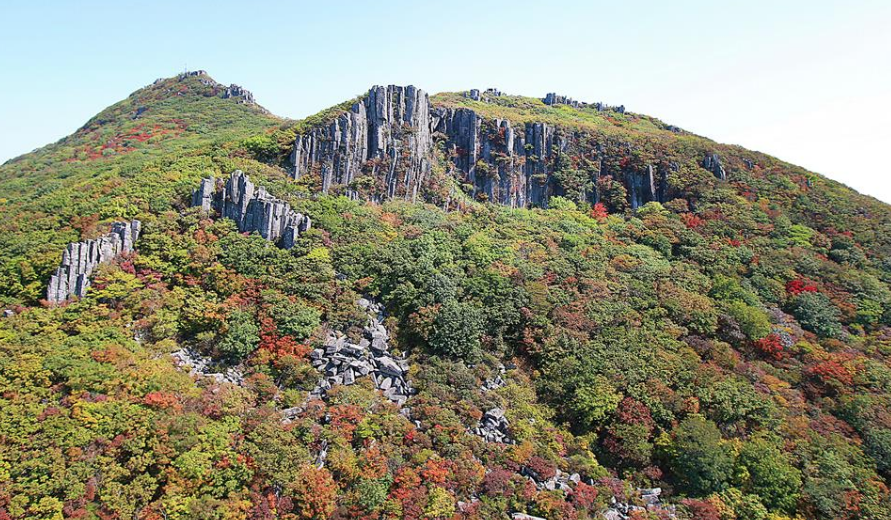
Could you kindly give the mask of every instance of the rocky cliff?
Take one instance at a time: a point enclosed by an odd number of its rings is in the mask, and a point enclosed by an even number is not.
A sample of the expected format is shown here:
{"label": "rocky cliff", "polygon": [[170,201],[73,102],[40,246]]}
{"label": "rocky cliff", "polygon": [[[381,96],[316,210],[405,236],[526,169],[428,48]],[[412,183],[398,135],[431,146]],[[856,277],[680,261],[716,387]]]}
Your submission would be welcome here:
{"label": "rocky cliff", "polygon": [[[295,179],[310,174],[320,174],[322,191],[328,193],[333,189],[353,198],[362,196],[376,201],[394,197],[416,200],[435,163],[450,164],[451,174],[457,181],[470,185],[474,197],[512,207],[547,206],[551,196],[567,196],[579,201],[598,202],[603,194],[598,182],[607,176],[624,187],[627,204],[633,209],[650,201],[663,202],[673,197],[669,187],[669,177],[680,168],[671,161],[631,164],[625,158],[631,153],[623,143],[606,143],[580,130],[563,128],[544,122],[524,122],[516,124],[507,119],[488,118],[472,108],[446,106],[432,107],[426,93],[412,86],[400,87],[373,87],[363,99],[328,124],[318,126],[296,137],[292,158]],[[599,102],[591,105],[552,93],[541,100],[546,105],[566,104],[576,108],[591,107],[599,112],[625,113],[624,106],[612,107]],[[723,181],[728,176],[716,155],[709,153],[700,165]],[[487,89],[484,94],[474,89],[462,94],[466,98],[486,103],[503,96],[497,89]]]}
{"label": "rocky cliff", "polygon": [[91,274],[98,265],[109,262],[121,254],[132,252],[134,243],[138,239],[142,224],[137,219],[130,222],[116,222],[112,224],[111,232],[95,240],[88,240],[69,244],[63,254],[61,264],[51,277],[47,291],[47,301],[54,303],[61,303],[73,296],[84,297],[89,286]]}
{"label": "rocky cliff", "polygon": [[267,193],[264,187],[256,187],[242,171],[236,169],[224,185],[211,178],[203,179],[199,188],[192,193],[192,206],[199,206],[206,211],[214,209],[223,217],[233,220],[241,232],[257,232],[266,239],[279,244],[283,248],[290,250],[299,234],[309,230],[312,222],[309,217],[295,211],[285,202]]}
{"label": "rocky cliff", "polygon": [[412,87],[391,87],[374,86],[364,98],[327,125],[314,128],[304,135],[297,136],[292,157],[295,179],[314,171],[321,175],[323,192],[327,193],[335,185],[344,185],[347,195],[356,196],[356,191],[352,183],[358,176],[367,175],[378,181],[375,192],[381,197],[416,200],[420,187],[431,168],[433,145],[430,129],[429,100],[425,91]]}

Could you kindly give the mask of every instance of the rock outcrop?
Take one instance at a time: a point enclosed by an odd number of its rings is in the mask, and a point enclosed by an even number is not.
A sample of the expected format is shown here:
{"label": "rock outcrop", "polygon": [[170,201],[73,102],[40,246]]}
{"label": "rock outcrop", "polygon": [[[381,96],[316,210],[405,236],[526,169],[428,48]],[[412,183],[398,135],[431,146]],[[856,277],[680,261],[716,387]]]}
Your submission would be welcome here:
{"label": "rock outcrop", "polygon": [[215,362],[212,358],[205,356],[194,350],[186,348],[183,348],[176,351],[171,354],[175,364],[182,369],[188,369],[191,375],[199,377],[208,377],[213,379],[219,383],[228,383],[241,386],[244,381],[244,375],[240,367],[227,366],[223,363]]}
{"label": "rock outcrop", "polygon": [[702,164],[703,168],[713,173],[719,180],[727,180],[727,175],[725,169],[721,161],[720,156],[716,153],[710,153],[705,155]]}
{"label": "rock outcrop", "polygon": [[264,238],[273,242],[286,249],[292,248],[297,237],[311,227],[311,221],[309,217],[294,211],[286,202],[271,195],[262,187],[256,187],[241,170],[235,170],[223,186],[213,178],[203,178],[200,187],[192,193],[192,206],[201,207],[204,211],[216,210],[223,217],[233,220],[241,232],[257,232]]}
{"label": "rock outcrop", "polygon": [[374,198],[402,198],[415,201],[420,188],[431,169],[433,145],[430,129],[429,99],[427,93],[413,86],[401,87],[391,85],[387,87],[375,86],[363,98],[329,124],[312,129],[309,133],[297,136],[291,159],[294,166],[294,177],[299,178],[314,170],[321,175],[323,192],[327,193],[335,185],[346,186],[346,195],[356,197],[357,193],[353,183],[356,178],[367,175],[376,182]]}
{"label": "rock outcrop", "polygon": [[47,301],[51,303],[61,303],[74,296],[84,297],[90,282],[90,276],[98,265],[109,262],[121,254],[132,252],[134,244],[138,238],[141,228],[141,223],[137,219],[130,222],[114,222],[111,227],[111,232],[95,240],[88,240],[69,244],[63,253],[61,264],[51,277],[47,290]]}
{"label": "rock outcrop", "polygon": [[253,93],[238,85],[232,84],[225,89],[222,95],[222,99],[234,99],[240,103],[245,104],[252,105],[256,104]]}
{"label": "rock outcrop", "polygon": [[[337,192],[353,198],[363,198],[378,202],[388,198],[417,199],[436,162],[442,158],[436,154],[440,145],[453,166],[452,175],[460,182],[470,185],[474,198],[512,207],[547,207],[550,197],[567,195],[559,177],[563,170],[578,167],[569,160],[584,160],[591,187],[583,194],[586,201],[599,202],[596,184],[599,177],[608,175],[625,186],[632,209],[651,201],[664,202],[668,197],[666,180],[672,171],[666,165],[656,164],[633,167],[621,165],[618,157],[609,158],[602,146],[582,130],[572,131],[543,122],[513,123],[509,120],[485,117],[470,107],[431,107],[426,92],[411,86],[391,87],[373,87],[366,96],[332,121],[297,136],[291,158],[296,179],[312,173],[320,176],[322,192]],[[624,106],[613,107],[600,103],[590,105],[551,93],[542,100],[548,104],[566,104],[624,113]],[[470,89],[463,96],[478,101],[491,101],[502,94],[496,89]]]}

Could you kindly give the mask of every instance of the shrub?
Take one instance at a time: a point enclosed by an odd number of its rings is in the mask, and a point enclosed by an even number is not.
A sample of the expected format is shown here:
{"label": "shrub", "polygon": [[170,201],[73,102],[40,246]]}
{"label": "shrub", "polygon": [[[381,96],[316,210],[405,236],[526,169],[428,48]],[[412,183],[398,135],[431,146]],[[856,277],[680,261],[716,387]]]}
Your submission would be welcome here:
{"label": "shrub", "polygon": [[837,337],[841,331],[841,325],[839,321],[840,313],[825,294],[814,292],[801,292],[791,301],[791,310],[793,315],[799,322],[803,328],[823,337]]}

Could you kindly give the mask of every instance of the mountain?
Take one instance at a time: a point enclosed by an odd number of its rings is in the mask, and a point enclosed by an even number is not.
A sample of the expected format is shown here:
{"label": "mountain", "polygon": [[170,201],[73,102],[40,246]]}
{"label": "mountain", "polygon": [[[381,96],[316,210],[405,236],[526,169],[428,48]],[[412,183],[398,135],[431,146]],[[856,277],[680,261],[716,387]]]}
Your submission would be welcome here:
{"label": "mountain", "polygon": [[537,99],[478,89],[430,96],[418,87],[374,86],[367,93],[299,121],[273,116],[237,85],[223,86],[200,70],[157,81],[100,113],[68,138],[0,165],[0,518],[488,519],[492,518],[891,519],[891,328],[890,207],[830,180],[769,156],[713,141],[620,106],[581,102],[553,92]]}

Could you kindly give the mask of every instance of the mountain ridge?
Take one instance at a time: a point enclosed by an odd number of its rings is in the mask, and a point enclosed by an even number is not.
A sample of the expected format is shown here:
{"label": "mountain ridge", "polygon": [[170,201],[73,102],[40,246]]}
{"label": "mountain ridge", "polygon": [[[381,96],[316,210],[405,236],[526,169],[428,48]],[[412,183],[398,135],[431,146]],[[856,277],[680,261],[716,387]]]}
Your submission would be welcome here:
{"label": "mountain ridge", "polygon": [[417,87],[382,86],[297,122],[271,115],[239,87],[223,86],[200,72],[157,81],[104,110],[71,136],[0,168],[0,519],[10,519],[418,520],[629,520],[831,520],[891,520],[891,208],[832,181],[764,154],[712,141],[620,107],[580,103],[556,94],[535,98],[472,90],[429,96]]}

